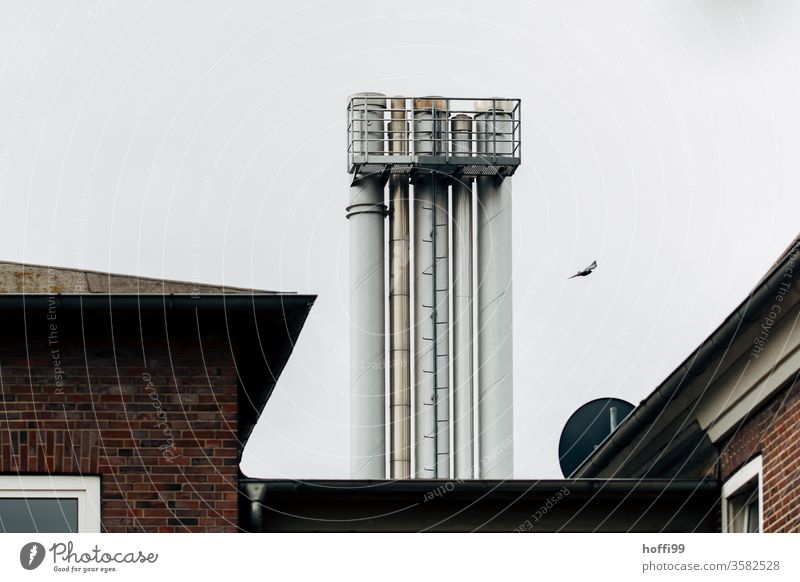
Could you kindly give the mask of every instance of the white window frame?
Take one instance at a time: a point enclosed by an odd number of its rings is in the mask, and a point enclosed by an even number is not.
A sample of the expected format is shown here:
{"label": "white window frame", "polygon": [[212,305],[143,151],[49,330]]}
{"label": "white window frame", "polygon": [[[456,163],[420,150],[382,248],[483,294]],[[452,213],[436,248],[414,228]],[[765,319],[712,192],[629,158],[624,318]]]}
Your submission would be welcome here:
{"label": "white window frame", "polygon": [[100,476],[48,475],[0,475],[0,497],[36,499],[49,498],[78,498],[78,533],[101,533],[101,492]]}
{"label": "white window frame", "polygon": [[763,532],[763,464],[762,457],[758,456],[747,463],[738,470],[726,480],[722,487],[722,529],[723,533],[729,533],[728,528],[729,500],[742,492],[745,486],[755,478],[757,479],[757,491],[759,506],[759,525],[758,529],[759,533]]}

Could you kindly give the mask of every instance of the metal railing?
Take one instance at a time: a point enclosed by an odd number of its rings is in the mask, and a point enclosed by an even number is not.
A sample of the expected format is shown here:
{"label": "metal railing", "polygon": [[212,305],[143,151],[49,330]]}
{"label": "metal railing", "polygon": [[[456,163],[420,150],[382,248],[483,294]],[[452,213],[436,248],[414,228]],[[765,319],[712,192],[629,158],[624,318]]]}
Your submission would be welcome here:
{"label": "metal railing", "polygon": [[521,161],[521,100],[506,98],[438,97],[381,97],[374,94],[351,96],[347,110],[347,171],[352,174],[383,169],[410,170],[419,167],[435,168],[447,173],[470,169],[474,173],[500,173],[511,174]]}

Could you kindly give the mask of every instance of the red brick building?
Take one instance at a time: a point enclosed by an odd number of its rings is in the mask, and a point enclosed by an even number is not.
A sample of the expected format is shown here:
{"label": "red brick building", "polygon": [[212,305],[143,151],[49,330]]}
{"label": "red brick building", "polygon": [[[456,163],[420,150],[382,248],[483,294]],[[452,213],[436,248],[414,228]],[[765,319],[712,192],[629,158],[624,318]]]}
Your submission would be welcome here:
{"label": "red brick building", "polygon": [[753,413],[723,445],[720,460],[720,473],[723,480],[728,480],[754,459],[760,459],[762,478],[760,485],[763,507],[763,532],[800,532],[800,383],[796,374],[762,407]]}
{"label": "red brick building", "polygon": [[105,531],[109,532],[238,531],[241,500],[239,463],[244,445],[292,350],[314,299],[308,296],[190,284],[6,263],[0,267],[0,438],[0,531]]}

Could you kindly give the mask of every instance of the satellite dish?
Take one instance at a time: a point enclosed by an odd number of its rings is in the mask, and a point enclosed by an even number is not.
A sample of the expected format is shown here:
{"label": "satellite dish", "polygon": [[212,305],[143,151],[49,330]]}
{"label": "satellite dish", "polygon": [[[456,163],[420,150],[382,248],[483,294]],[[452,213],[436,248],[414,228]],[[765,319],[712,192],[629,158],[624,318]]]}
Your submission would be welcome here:
{"label": "satellite dish", "polygon": [[559,461],[562,472],[565,477],[569,477],[572,473],[629,414],[634,409],[634,405],[626,401],[615,398],[599,398],[585,404],[573,413],[563,428],[559,442]]}

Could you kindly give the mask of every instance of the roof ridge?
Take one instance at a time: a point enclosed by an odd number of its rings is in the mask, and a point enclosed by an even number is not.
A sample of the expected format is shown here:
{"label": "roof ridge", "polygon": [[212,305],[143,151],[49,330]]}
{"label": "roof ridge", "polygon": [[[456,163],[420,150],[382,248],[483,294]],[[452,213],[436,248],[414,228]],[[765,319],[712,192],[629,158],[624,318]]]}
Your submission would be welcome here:
{"label": "roof ridge", "polygon": [[203,283],[181,280],[69,267],[25,262],[0,261],[0,293],[62,293],[66,292],[111,293],[134,292],[165,293],[228,293],[232,294],[257,293],[280,293],[275,291],[224,284]]}

